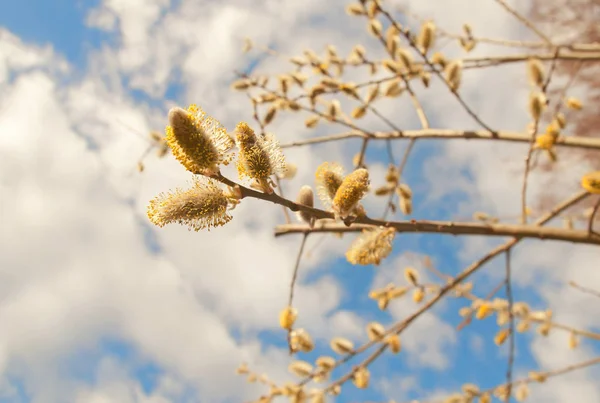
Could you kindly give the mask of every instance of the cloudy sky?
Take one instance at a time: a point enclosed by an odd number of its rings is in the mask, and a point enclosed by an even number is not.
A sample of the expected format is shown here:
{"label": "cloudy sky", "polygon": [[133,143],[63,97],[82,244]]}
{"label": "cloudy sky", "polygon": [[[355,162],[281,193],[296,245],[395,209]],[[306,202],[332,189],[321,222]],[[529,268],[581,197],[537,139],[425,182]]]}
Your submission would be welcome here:
{"label": "cloudy sky", "polygon": [[[144,214],[149,200],[161,192],[190,184],[191,176],[170,156],[159,160],[153,152],[144,159],[145,172],[137,173],[136,163],[147,147],[150,130],[163,131],[169,108],[196,103],[231,130],[239,120],[252,122],[252,109],[245,95],[230,90],[235,70],[277,74],[292,70],[287,58],[310,48],[321,54],[332,43],[344,56],[359,42],[373,58],[384,56],[378,42],[367,34],[365,20],[345,15],[342,0],[22,0],[2,3],[0,15],[0,402],[79,403],[128,402],[235,402],[256,400],[265,389],[234,373],[241,362],[279,382],[291,380],[284,332],[278,328],[278,313],[286,304],[293,263],[300,240],[297,236],[273,238],[273,227],[285,221],[280,207],[254,200],[244,200],[227,226],[208,232],[190,232],[181,226],[154,227]],[[342,255],[354,237],[347,235],[342,238],[314,236],[309,239],[295,296],[299,324],[316,339],[317,351],[301,357],[309,361],[322,354],[330,354],[329,339],[339,335],[360,343],[366,341],[365,324],[375,320],[387,325],[413,313],[418,305],[403,299],[382,313],[367,296],[368,290],[393,282],[403,284],[403,268],[411,266],[433,281],[421,262],[427,254],[442,273],[455,274],[505,239],[397,235],[393,254],[379,267],[351,267]],[[507,348],[493,345],[496,324],[492,318],[457,332],[463,300],[449,299],[419,319],[402,335],[403,351],[399,356],[386,355],[372,367],[372,387],[364,392],[348,384],[337,401],[344,402],[424,399],[457,391],[463,383],[475,383],[486,389],[505,381]],[[519,192],[525,145],[456,141],[418,143],[406,169],[405,180],[413,187],[416,219],[468,219],[475,210],[512,217],[520,212]],[[545,241],[525,241],[513,253],[515,296],[539,309],[553,308],[557,322],[599,332],[599,301],[567,286],[570,279],[600,290],[599,249]],[[486,123],[497,129],[524,130],[529,120],[526,108],[529,89],[523,64],[465,73],[461,92]],[[536,39],[493,0],[387,1],[391,9],[402,4],[424,18],[434,19],[443,29],[458,33],[466,21],[477,35],[515,39]],[[515,373],[556,369],[600,354],[599,346],[584,340],[576,351],[567,348],[568,332],[554,331],[546,339],[533,333],[518,336]],[[351,140],[285,150],[287,160],[298,165],[298,175],[284,184],[284,191],[293,196],[303,184],[313,185],[314,171],[322,161],[339,161],[348,168],[361,142]],[[599,371],[581,370],[532,389],[532,402],[600,402]],[[417,89],[433,127],[469,129],[477,127],[438,82],[428,90]],[[562,176],[534,174],[529,188],[532,199],[551,186],[560,200],[578,191],[578,177],[590,168],[567,152],[558,161]],[[282,142],[340,132],[343,128],[326,125],[310,131],[302,123],[308,114],[281,115],[269,129]],[[380,111],[404,129],[419,129],[419,122],[409,100],[404,97],[380,105]],[[473,279],[480,296],[486,294],[502,278],[503,262],[501,257]],[[383,144],[372,144],[366,159],[375,186],[382,183],[387,160]],[[241,53],[245,36],[279,51],[281,55],[266,57],[257,50]],[[507,53],[510,49],[480,46],[470,56]],[[381,200],[369,197],[365,204],[374,217],[384,209]],[[454,43],[443,48],[449,57],[466,57]],[[392,147],[398,159],[407,143],[396,142]],[[349,73],[354,81],[368,77],[364,72]],[[375,129],[385,128],[379,120],[366,119]],[[517,2],[524,12],[529,2]]]}

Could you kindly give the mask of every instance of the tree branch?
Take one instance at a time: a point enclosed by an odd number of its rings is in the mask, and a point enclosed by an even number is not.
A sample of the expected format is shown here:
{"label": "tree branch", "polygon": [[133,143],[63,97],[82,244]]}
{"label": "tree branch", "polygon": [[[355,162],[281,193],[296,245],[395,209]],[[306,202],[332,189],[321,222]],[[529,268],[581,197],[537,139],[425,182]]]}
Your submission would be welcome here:
{"label": "tree branch", "polygon": [[[354,138],[368,138],[372,140],[414,139],[443,139],[492,140],[515,142],[522,142],[529,143],[532,137],[519,132],[503,131],[490,132],[485,130],[474,131],[470,130],[428,129],[422,129],[420,130],[406,130],[399,132],[375,132],[368,135],[358,131],[353,131],[301,140],[281,145],[282,148],[288,148]],[[555,146],[561,147],[578,148],[600,150],[600,138],[573,136],[561,136],[556,141]]]}
{"label": "tree branch", "polygon": [[417,220],[405,221],[385,221],[366,218],[358,218],[349,228],[343,224],[329,223],[317,223],[314,228],[300,224],[280,225],[275,227],[275,237],[297,233],[327,232],[332,233],[343,233],[358,232],[376,226],[383,226],[395,228],[397,232],[437,233],[441,234],[462,235],[505,236],[510,236],[520,238],[534,238],[544,240],[556,240],[577,243],[600,245],[600,237],[583,230],[573,230],[550,227],[539,227],[534,225],[492,224]]}

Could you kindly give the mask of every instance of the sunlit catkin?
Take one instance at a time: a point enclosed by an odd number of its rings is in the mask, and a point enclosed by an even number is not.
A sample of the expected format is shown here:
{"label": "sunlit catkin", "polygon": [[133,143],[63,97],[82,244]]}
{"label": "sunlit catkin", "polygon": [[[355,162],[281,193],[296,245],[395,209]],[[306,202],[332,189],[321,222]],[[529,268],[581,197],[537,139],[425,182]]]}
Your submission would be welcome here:
{"label": "sunlit catkin", "polygon": [[299,361],[296,361],[292,362],[288,368],[289,372],[290,372],[295,375],[300,377],[304,377],[308,376],[312,372],[313,368],[311,364],[305,361],[297,360]]}
{"label": "sunlit catkin", "polygon": [[445,74],[445,78],[448,85],[452,91],[456,92],[460,86],[462,73],[462,60],[454,60],[447,64],[444,70]]}
{"label": "sunlit catkin", "polygon": [[329,210],[332,205],[333,199],[344,178],[344,174],[342,166],[334,162],[324,162],[317,168],[315,176],[317,195],[321,201],[325,209]]}
{"label": "sunlit catkin", "polygon": [[541,88],[544,83],[544,77],[545,77],[543,65],[539,59],[532,58],[528,60],[527,67],[527,72],[529,80],[532,86],[536,86]]}
{"label": "sunlit catkin", "polygon": [[292,327],[297,317],[298,312],[295,308],[288,306],[287,307],[283,309],[280,313],[279,318],[280,326],[284,329],[288,330],[292,329]]}
{"label": "sunlit catkin", "polygon": [[515,391],[515,398],[518,402],[522,402],[526,400],[529,395],[529,389],[527,384],[523,382],[518,385]]}
{"label": "sunlit catkin", "polygon": [[408,50],[401,48],[399,48],[396,53],[399,61],[401,65],[405,70],[406,72],[410,72],[412,70],[414,62],[413,58],[411,54]]}
{"label": "sunlit catkin", "polygon": [[546,103],[546,99],[543,93],[531,93],[529,101],[529,111],[532,117],[535,121],[539,120],[544,109]]}
{"label": "sunlit catkin", "polygon": [[363,168],[359,168],[346,176],[337,190],[332,202],[332,209],[337,219],[345,219],[350,215],[360,201],[368,191],[369,183],[369,175],[367,170]]}
{"label": "sunlit catkin", "polygon": [[355,265],[366,265],[373,264],[378,265],[383,259],[389,255],[392,250],[392,243],[395,236],[396,229],[380,227],[380,228],[364,230],[362,234],[353,242],[346,254],[347,261]]}
{"label": "sunlit catkin", "polygon": [[314,348],[314,342],[312,338],[309,333],[305,330],[301,328],[295,329],[290,333],[290,346],[293,351],[311,352]]}
{"label": "sunlit catkin", "polygon": [[582,178],[581,181],[581,186],[590,193],[595,194],[600,194],[600,171],[596,171],[585,174]]}
{"label": "sunlit catkin", "polygon": [[417,44],[422,53],[426,54],[433,45],[434,44],[436,27],[434,23],[429,21],[422,25],[421,30],[417,39]]}
{"label": "sunlit catkin", "polygon": [[339,337],[331,340],[330,345],[330,346],[334,352],[338,354],[343,355],[351,353],[353,351],[354,347],[353,343],[349,340],[344,338]]}
{"label": "sunlit catkin", "polygon": [[247,177],[256,180],[260,188],[266,193],[273,193],[272,181],[270,179],[271,175],[280,175],[284,174],[286,167],[284,158],[278,143],[272,135],[258,136],[246,123],[242,122],[236,126],[236,142],[239,149],[239,155],[237,166],[240,177]]}
{"label": "sunlit catkin", "polygon": [[404,276],[407,281],[408,282],[413,285],[418,285],[418,274],[414,268],[410,267],[406,267],[404,271]]}
{"label": "sunlit catkin", "polygon": [[382,339],[385,334],[385,328],[380,323],[376,322],[372,322],[368,324],[367,328],[367,332],[369,340],[373,341],[377,341]]}
{"label": "sunlit catkin", "polygon": [[354,372],[353,377],[353,382],[356,387],[360,389],[364,389],[368,387],[370,378],[370,374],[368,370],[364,367],[360,367]]}
{"label": "sunlit catkin", "polygon": [[392,334],[388,336],[387,336],[385,340],[386,343],[389,347],[391,352],[395,354],[399,353],[401,350],[401,342],[399,336],[396,334]]}
{"label": "sunlit catkin", "polygon": [[483,302],[479,307],[475,315],[476,319],[481,320],[487,317],[493,313],[493,310],[490,303],[486,302]]}
{"label": "sunlit catkin", "polygon": [[150,202],[147,210],[147,214],[151,222],[160,227],[172,223],[177,223],[188,226],[190,230],[198,231],[224,225],[232,219],[228,212],[228,208],[234,206],[239,201],[227,194],[212,180],[205,177],[195,178],[193,187],[187,190],[177,189],[173,192],[162,193]]}
{"label": "sunlit catkin", "polygon": [[[308,185],[304,185],[300,190],[297,199],[297,204],[303,205],[309,207],[314,207],[314,196],[312,188]],[[314,224],[314,220],[313,216],[309,213],[308,213],[301,210],[297,212],[297,216],[299,220],[309,224],[312,227]]]}
{"label": "sunlit catkin", "polygon": [[422,287],[418,287],[413,291],[413,295],[412,297],[414,302],[418,304],[419,303],[424,299],[424,295],[425,295],[424,291]]}
{"label": "sunlit catkin", "polygon": [[582,102],[578,99],[574,97],[568,97],[565,102],[567,107],[571,109],[577,110],[581,110],[583,107],[583,106]]}
{"label": "sunlit catkin", "polygon": [[497,332],[497,333],[494,338],[494,343],[499,346],[503,344],[506,340],[510,334],[510,329],[508,328],[504,328]]}
{"label": "sunlit catkin", "polygon": [[179,107],[173,108],[169,111],[169,124],[166,128],[166,141],[176,159],[189,171],[196,174],[211,175],[219,172],[219,164],[229,164],[231,156],[226,154],[235,145],[224,128],[218,121],[206,115],[203,110],[192,104],[185,110]]}

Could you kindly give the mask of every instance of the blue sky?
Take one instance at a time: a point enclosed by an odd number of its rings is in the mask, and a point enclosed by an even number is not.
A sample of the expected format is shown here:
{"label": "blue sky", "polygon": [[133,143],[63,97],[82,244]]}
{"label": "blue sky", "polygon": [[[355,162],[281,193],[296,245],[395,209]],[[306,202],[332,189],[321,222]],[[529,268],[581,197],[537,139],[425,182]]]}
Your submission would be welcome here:
{"label": "blue sky", "polygon": [[[263,5],[271,19],[298,14],[297,19],[277,21],[289,30],[268,27],[257,12],[245,2],[229,2],[220,9],[214,2],[131,2],[121,9],[111,1],[22,0],[0,5],[0,27],[16,36],[24,49],[50,45],[56,54],[44,62],[49,65],[65,59],[71,69],[67,81],[39,66],[8,71],[16,76],[1,104],[18,105],[19,83],[35,82],[30,70],[43,70],[44,78],[56,85],[39,110],[56,101],[60,113],[48,108],[56,121],[46,123],[65,132],[55,134],[64,146],[42,143],[39,148],[59,157],[47,165],[47,179],[26,173],[14,194],[44,194],[57,213],[43,215],[50,221],[21,236],[35,246],[43,272],[15,247],[4,264],[27,268],[22,279],[6,281],[6,308],[1,306],[0,323],[9,329],[20,312],[19,296],[27,295],[40,310],[40,327],[15,326],[15,337],[0,341],[1,348],[36,352],[2,356],[3,385],[0,402],[96,402],[127,397],[133,402],[235,401],[241,395],[259,397],[234,375],[235,366],[242,358],[281,379],[286,371],[285,333],[276,326],[278,310],[283,308],[299,237],[272,240],[272,226],[280,223],[244,206],[234,212],[237,227],[219,229],[210,234],[152,227],[145,217],[145,207],[150,197],[178,186],[190,179],[174,160],[148,157],[143,175],[130,175],[146,144],[114,123],[121,119],[142,131],[165,127],[167,110],[175,103],[184,106],[200,98],[212,101],[207,107],[229,126],[251,115],[251,106],[241,94],[233,95],[228,87],[234,69],[259,71],[288,68],[281,60],[254,55],[240,56],[241,36],[254,36],[278,49],[299,48],[292,31],[303,29],[312,34],[300,39],[316,48],[329,39],[341,41],[340,48],[348,48],[363,28],[350,29],[334,7],[311,1],[300,11],[294,3]],[[402,284],[404,267],[411,265],[432,280],[420,262],[406,255],[430,256],[441,273],[455,275],[499,242],[431,234],[398,234],[391,254],[380,267],[353,267],[344,260],[343,248],[354,235],[340,240],[330,236],[301,267],[302,281],[296,294],[303,323],[319,326],[316,351],[298,357],[310,362],[320,355],[331,354],[327,340],[336,335],[335,322],[348,337],[366,341],[364,325],[373,320],[388,325],[417,309],[408,296],[384,313],[366,295],[383,278]],[[474,322],[460,332],[453,330],[461,321],[457,311],[468,302],[450,297],[436,307],[407,338],[407,345],[397,357],[388,353],[372,367],[372,387],[364,391],[347,384],[337,402],[378,401],[419,399],[439,392],[454,393],[466,382],[489,388],[505,380],[507,345],[497,348],[492,341],[498,329],[494,318]],[[421,140],[412,153],[403,178],[415,190],[413,219],[452,220],[483,207],[505,214],[504,204],[494,201],[510,178],[500,177],[498,188],[488,188],[490,173],[500,172],[502,161],[488,168],[485,162],[494,158],[494,148],[481,151]],[[527,250],[540,250],[544,242],[527,241],[517,248],[516,271],[530,270],[542,279],[539,286],[523,277],[514,288],[515,297],[543,310],[553,290],[565,293],[564,278],[547,275],[555,264],[576,264],[578,256],[594,256],[593,252],[573,253],[572,260],[552,261]],[[546,348],[566,350],[563,336],[547,342],[534,334],[518,335],[515,374],[556,362],[539,352]],[[291,159],[317,165],[326,159],[352,159],[331,145],[290,151]],[[455,123],[455,107],[427,97],[432,128]],[[496,285],[504,263],[500,255],[484,274],[474,275],[477,295],[483,296]],[[113,28],[89,27],[88,17],[93,9],[114,15],[118,22]],[[299,120],[290,116],[276,128],[288,142],[290,134],[315,135],[297,127]],[[383,142],[367,150],[366,165],[388,164]],[[302,181],[313,180],[308,168],[285,185],[286,194],[293,194]],[[145,48],[135,52],[125,44],[138,30],[144,30]],[[53,328],[65,334],[31,345],[26,343]],[[406,125],[418,125],[411,113],[399,114],[392,107],[387,111]],[[477,89],[490,81],[472,83],[471,100],[485,99]],[[55,253],[64,243],[62,236],[74,244],[69,252],[58,258]],[[261,211],[281,219],[277,206],[261,206]],[[163,80],[162,97],[152,92],[151,85]],[[563,293],[574,302],[565,309],[572,313],[581,300]],[[95,143],[93,150],[80,146],[81,137]],[[452,185],[458,182],[473,185],[473,193]],[[393,144],[397,162],[405,144]],[[596,346],[583,343],[587,354],[600,351]],[[342,294],[329,308],[327,300],[338,291]],[[122,385],[126,393],[113,395],[116,385]],[[495,30],[511,33],[509,28],[499,23]],[[79,239],[82,230],[89,231],[89,240]],[[185,17],[203,19],[196,26]],[[45,156],[31,152],[32,162]],[[31,138],[46,128],[31,129]],[[61,233],[39,231],[60,227]],[[589,324],[573,314],[576,324]],[[18,196],[18,204],[26,205],[26,197]],[[344,147],[358,149],[358,141]],[[332,378],[345,374],[338,368]],[[451,22],[463,18],[449,14]],[[258,272],[247,273],[248,264]],[[345,4],[336,0],[337,10]]]}

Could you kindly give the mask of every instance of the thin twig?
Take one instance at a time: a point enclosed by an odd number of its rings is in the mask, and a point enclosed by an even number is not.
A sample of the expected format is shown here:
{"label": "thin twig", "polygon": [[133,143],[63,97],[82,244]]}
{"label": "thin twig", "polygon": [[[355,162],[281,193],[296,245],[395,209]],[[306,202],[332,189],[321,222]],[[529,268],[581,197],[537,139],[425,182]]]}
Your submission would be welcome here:
{"label": "thin twig", "polygon": [[[292,308],[295,285],[297,278],[298,271],[301,259],[306,242],[309,233],[303,234],[301,244],[297,255],[293,272],[292,279],[290,284],[290,288],[288,302],[288,306]],[[290,356],[293,352],[291,342],[291,335],[292,329],[289,328],[287,338],[289,349]]]}
{"label": "thin twig", "polygon": [[[526,206],[528,180],[531,166],[530,165],[531,158],[536,141],[538,128],[540,117],[536,115],[531,135],[531,139],[529,145],[528,152],[525,159],[525,167],[521,190],[521,224],[527,224],[527,204]],[[541,89],[541,93],[545,96],[549,84],[556,66],[557,59],[555,58],[552,63],[547,77]],[[560,49],[558,46],[555,51],[555,55],[558,56]]]}
{"label": "thin twig", "polygon": [[570,280],[569,285],[583,292],[594,296],[600,298],[600,292],[589,288],[585,287],[579,285],[573,281],[571,281]]}
{"label": "thin twig", "polygon": [[526,18],[519,13],[511,7],[503,0],[496,0],[496,2],[500,4],[503,8],[517,19],[539,36],[548,45],[552,46],[552,41],[542,32]]}
{"label": "thin twig", "polygon": [[506,376],[507,380],[506,384],[508,385],[506,402],[509,402],[512,392],[512,374],[514,361],[515,347],[515,336],[514,332],[515,328],[513,309],[512,278],[511,280],[511,250],[510,248],[505,252],[506,260],[506,265],[505,269],[506,273],[506,291],[508,303],[509,323],[509,353]]}
{"label": "thin twig", "polygon": [[[416,138],[412,138],[409,143],[404,153],[398,169],[398,183],[402,182],[401,181],[402,175],[408,160],[410,154],[416,142]],[[395,192],[391,192],[390,196],[383,215],[382,220],[385,220],[390,209],[390,206],[393,202]]]}
{"label": "thin twig", "polygon": [[593,227],[595,218],[600,208],[600,197],[598,197],[598,199],[592,211],[588,224],[588,232],[590,236],[594,233]]}

